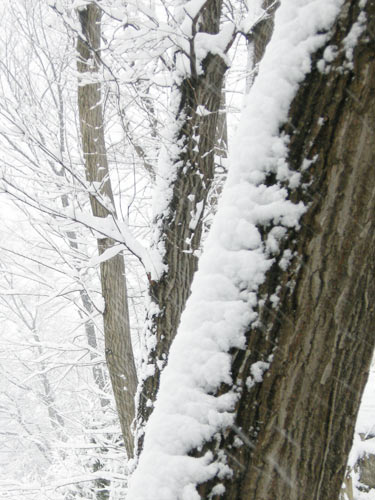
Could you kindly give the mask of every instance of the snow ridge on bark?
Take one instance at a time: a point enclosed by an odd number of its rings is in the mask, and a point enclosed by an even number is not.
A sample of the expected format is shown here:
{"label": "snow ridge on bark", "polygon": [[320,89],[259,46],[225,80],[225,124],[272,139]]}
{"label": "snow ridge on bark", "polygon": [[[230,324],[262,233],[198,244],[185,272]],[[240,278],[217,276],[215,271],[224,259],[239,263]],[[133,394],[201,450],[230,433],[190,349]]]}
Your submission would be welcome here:
{"label": "snow ridge on bark", "polygon": [[[218,475],[231,474],[224,463],[214,462],[209,453],[199,458],[188,456],[192,450],[198,450],[217,433],[232,423],[234,406],[237,398],[236,389],[216,398],[215,393],[222,383],[231,384],[231,361],[229,350],[234,347],[239,348],[245,344],[244,333],[256,319],[257,291],[273,261],[273,255],[278,252],[278,243],[289,227],[298,228],[298,222],[306,208],[301,204],[293,204],[288,198],[288,191],[281,183],[289,182],[291,188],[298,186],[298,175],[289,170],[287,162],[288,138],[279,134],[280,127],[287,119],[289,107],[300,83],[311,68],[310,55],[324,43],[327,36],[321,33],[330,28],[342,4],[342,0],[284,0],[276,14],[274,36],[266,52],[259,75],[247,99],[232,156],[231,168],[214,223],[203,252],[177,336],[171,348],[168,365],[162,374],[160,388],[154,411],[147,425],[143,452],[129,486],[128,500],[196,500],[200,498],[195,486]],[[267,240],[263,242],[258,227],[272,224],[276,226],[270,233]],[[263,181],[273,172],[281,184],[266,186]]]}

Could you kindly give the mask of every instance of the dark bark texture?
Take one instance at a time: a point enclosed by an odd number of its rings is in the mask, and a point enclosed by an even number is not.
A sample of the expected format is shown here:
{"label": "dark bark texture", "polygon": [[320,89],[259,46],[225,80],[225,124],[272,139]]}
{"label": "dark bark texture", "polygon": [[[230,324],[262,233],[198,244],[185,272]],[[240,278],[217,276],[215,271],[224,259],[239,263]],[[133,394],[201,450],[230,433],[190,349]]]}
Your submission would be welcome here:
{"label": "dark bark texture", "polygon": [[[176,119],[184,117],[175,140],[183,144],[180,155],[176,160],[177,178],[173,185],[173,194],[168,213],[156,222],[162,225],[162,240],[165,246],[165,262],[168,266],[168,270],[157,283],[151,282],[149,291],[152,301],[160,308],[160,313],[150,317],[152,334],[156,337],[155,348],[150,354],[149,362],[155,366],[155,373],[143,381],[138,410],[138,425],[141,429],[150,416],[159,386],[161,368],[165,365],[171,343],[175,336],[190,290],[192,280],[197,267],[198,258],[195,253],[200,248],[202,232],[204,210],[214,177],[215,157],[215,149],[217,138],[217,125],[220,108],[224,75],[227,67],[222,58],[216,55],[208,55],[203,62],[203,74],[197,74],[195,64],[194,44],[192,41],[190,57],[191,76],[183,80],[179,87],[180,105]],[[193,23],[193,32],[218,33],[221,10],[221,0],[208,0]],[[203,116],[198,112],[198,106],[203,106],[210,113]],[[191,225],[193,219],[200,207],[202,208],[196,224]],[[142,446],[142,435],[139,442],[139,452]]]}
{"label": "dark bark texture", "polygon": [[[211,498],[262,500],[333,500],[339,497],[360,400],[367,378],[375,341],[374,329],[375,321],[375,148],[374,143],[375,119],[375,1],[369,0],[365,7],[367,23],[354,51],[353,66],[348,65],[341,43],[356,21],[360,10],[359,1],[347,0],[325,46],[334,45],[341,49],[325,73],[316,69],[325,47],[313,55],[313,70],[305,79],[291,105],[288,122],[282,130],[290,136],[289,159],[291,168],[301,171],[305,188],[289,193],[293,201],[303,200],[309,207],[303,218],[299,232],[290,231],[284,247],[292,250],[294,257],[288,271],[282,271],[276,262],[269,272],[259,295],[266,301],[259,313],[261,327],[247,332],[247,350],[233,351],[232,375],[234,382],[243,389],[235,413],[235,425],[194,455],[200,455],[209,449],[217,456],[218,449],[224,453],[234,475],[225,481],[219,478],[201,485],[199,490],[202,498],[209,498],[213,485],[224,482],[226,490],[224,495]],[[268,360],[271,354],[274,358],[262,382],[248,389],[245,383],[253,363]],[[269,299],[278,287],[279,307],[274,307]],[[309,168],[302,171],[301,167],[305,158],[314,160]],[[235,437],[241,441],[241,446],[234,446]],[[272,228],[261,228],[264,235]],[[229,389],[222,387],[220,393]]]}
{"label": "dark bark texture", "polygon": [[277,0],[264,0],[262,4],[262,8],[264,11],[263,17],[257,22],[246,36],[250,58],[249,62],[251,67],[247,69],[251,70],[247,78],[247,82],[246,86],[248,92],[253,84],[259,70],[259,65],[264,55],[267,46],[272,36],[274,25],[274,19],[275,13],[281,2]]}
{"label": "dark bark texture", "polygon": [[276,10],[279,6],[280,2],[276,0],[264,0],[262,6],[266,13],[266,15],[255,25],[253,29],[248,36],[248,41],[251,41],[254,45],[254,60],[253,62],[254,66],[259,64],[263,57],[267,46],[271,38],[273,32],[274,26],[274,15]]}
{"label": "dark bark texture", "polygon": [[[101,10],[94,4],[90,4],[78,13],[83,34],[77,40],[78,61],[77,68],[83,79],[92,78],[94,82],[86,84],[79,83],[78,92],[78,101],[82,146],[87,180],[91,183],[96,183],[97,195],[90,194],[90,199],[93,215],[97,217],[112,217],[116,222],[116,214],[109,174],[104,135],[103,114],[101,99],[101,86],[98,72],[100,64],[100,31]],[[122,254],[119,254],[100,264],[101,284],[105,307],[103,317],[106,359],[113,389],[125,446],[129,457],[133,456],[133,437],[130,430],[135,413],[134,399],[137,383],[137,379],[131,341],[128,308],[124,261]],[[98,242],[99,255],[116,243],[108,238],[100,238]]]}

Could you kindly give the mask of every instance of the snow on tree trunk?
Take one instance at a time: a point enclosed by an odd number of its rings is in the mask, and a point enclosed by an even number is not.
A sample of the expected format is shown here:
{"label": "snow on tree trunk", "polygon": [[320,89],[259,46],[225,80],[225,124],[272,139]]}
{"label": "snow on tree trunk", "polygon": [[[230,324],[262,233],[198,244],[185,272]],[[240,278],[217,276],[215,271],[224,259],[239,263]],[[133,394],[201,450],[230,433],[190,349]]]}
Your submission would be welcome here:
{"label": "snow on tree trunk", "polygon": [[[90,198],[93,215],[97,217],[112,217],[116,223],[116,214],[108,167],[105,145],[101,89],[99,69],[100,63],[100,28],[101,12],[98,6],[90,4],[78,11],[82,32],[77,41],[77,50],[78,54],[77,67],[81,75],[78,88],[78,102],[83,153],[87,180],[91,183],[92,191]],[[135,413],[134,399],[137,383],[137,379],[131,341],[124,262],[122,254],[118,254],[101,263],[100,268],[102,292],[105,303],[103,316],[106,359],[114,394],[123,436],[128,456],[133,457],[133,437],[130,429]],[[100,255],[115,244],[110,238],[102,238],[97,240]]]}
{"label": "snow on tree trunk", "polygon": [[370,499],[374,496],[375,486],[375,439],[374,410],[375,382],[375,371],[373,365],[370,370],[369,377],[365,390],[362,397],[361,404],[356,424],[354,439],[347,466],[346,476],[344,482],[342,494],[339,500]]}
{"label": "snow on tree trunk", "polygon": [[156,495],[164,500],[210,498],[266,500],[273,498],[332,500],[339,497],[362,391],[366,382],[375,341],[373,333],[375,288],[374,280],[375,246],[375,182],[373,133],[375,128],[375,71],[372,35],[375,31],[375,1],[292,0],[282,2],[275,19],[275,33],[248,99],[227,183],[193,285],[161,382],[156,406],[146,429],[143,452],[129,488],[128,500],[152,500]]}
{"label": "snow on tree trunk", "polygon": [[189,48],[189,56],[185,61],[185,68],[177,65],[171,105],[175,107],[171,117],[172,124],[169,129],[169,142],[161,158],[157,175],[158,182],[156,199],[154,203],[156,212],[154,245],[162,254],[167,269],[159,281],[150,281],[149,293],[150,299],[147,322],[146,341],[147,348],[143,378],[140,389],[138,412],[138,444],[141,451],[143,436],[143,427],[151,414],[159,385],[160,374],[166,363],[170,346],[175,336],[190,290],[193,277],[197,267],[202,232],[204,211],[214,176],[218,116],[220,111],[223,79],[228,66],[221,56],[209,53],[201,61],[195,35],[215,36],[219,30],[221,10],[221,0],[214,0],[199,7],[197,13],[188,12],[187,17],[191,23],[192,36]]}

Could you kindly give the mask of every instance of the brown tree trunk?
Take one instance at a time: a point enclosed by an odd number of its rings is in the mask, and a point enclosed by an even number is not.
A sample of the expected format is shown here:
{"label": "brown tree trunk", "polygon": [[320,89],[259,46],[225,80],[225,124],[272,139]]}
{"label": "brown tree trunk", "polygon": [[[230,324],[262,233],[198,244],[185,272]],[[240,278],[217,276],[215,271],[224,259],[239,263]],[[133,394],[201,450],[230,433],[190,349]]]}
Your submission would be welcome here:
{"label": "brown tree trunk", "polygon": [[264,16],[258,21],[250,32],[246,36],[247,42],[249,73],[246,84],[246,90],[249,91],[258,73],[260,63],[263,57],[268,44],[272,36],[274,25],[274,17],[276,9],[280,6],[280,0],[264,0],[262,4],[262,8],[265,12]]}
{"label": "brown tree trunk", "polygon": [[[87,180],[91,183],[95,183],[97,195],[90,195],[90,199],[93,215],[97,217],[116,217],[113,194],[110,181],[104,136],[103,113],[101,102],[101,88],[99,71],[100,63],[100,32],[101,10],[94,4],[90,4],[78,11],[82,32],[77,42],[78,59],[77,64],[79,73],[83,74],[78,87],[78,103],[82,144]],[[127,453],[130,458],[133,454],[133,438],[130,430],[135,411],[134,402],[137,380],[131,341],[123,255],[119,254],[100,264],[102,292],[105,303],[105,308],[103,316],[106,358]],[[99,255],[115,244],[110,238],[99,238],[98,243]],[[93,79],[93,83],[81,83],[89,77]]]}
{"label": "brown tree trunk", "polygon": [[279,7],[280,1],[276,0],[264,0],[261,7],[265,10],[266,14],[254,28],[251,32],[248,37],[252,42],[254,46],[254,60],[253,62],[254,66],[258,65],[262,59],[264,55],[267,46],[272,36],[273,31],[274,27],[274,15],[277,8]]}
{"label": "brown tree trunk", "polygon": [[[216,456],[217,448],[226,455],[234,476],[224,481],[218,479],[200,485],[201,498],[207,498],[215,483],[224,482],[226,492],[219,498],[262,500],[278,499],[299,500],[306,498],[314,500],[333,500],[339,497],[362,391],[366,382],[374,347],[375,301],[375,150],[373,137],[375,128],[375,54],[373,48],[373,34],[375,30],[375,2],[371,0],[366,3],[367,28],[361,35],[355,51],[352,70],[345,59],[345,50],[340,50],[328,71],[318,72],[317,64],[327,46],[343,47],[342,42],[357,19],[360,10],[359,1],[347,0],[326,44],[313,58],[313,70],[301,85],[290,109],[288,123],[283,130],[290,135],[289,160],[293,169],[300,170],[305,158],[317,160],[301,173],[308,188],[292,194],[294,201],[300,200],[310,204],[298,233],[291,232],[284,247],[293,251],[294,259],[287,271],[282,271],[276,261],[259,293],[267,299],[259,314],[262,327],[248,332],[246,350],[233,352],[232,376],[234,381],[243,391],[236,410],[235,426],[222,435],[219,447],[217,441],[208,444],[198,455],[210,449]],[[248,388],[245,383],[253,363],[268,360],[272,354],[273,360],[262,382]],[[269,297],[277,291],[281,302],[275,310]],[[243,444],[239,447],[233,446],[235,438]]]}
{"label": "brown tree trunk", "polygon": [[[139,451],[142,446],[142,428],[150,416],[159,386],[160,374],[166,363],[170,346],[175,336],[189,294],[193,276],[197,268],[198,258],[196,252],[200,249],[204,211],[214,176],[217,125],[221,102],[223,80],[227,67],[220,56],[208,55],[203,62],[203,73],[198,75],[195,68],[196,60],[194,52],[194,44],[192,41],[190,55],[191,75],[183,80],[178,88],[180,96],[180,105],[175,120],[181,124],[174,140],[181,145],[181,153],[173,160],[178,174],[172,186],[173,193],[168,212],[154,222],[162,228],[160,239],[165,248],[164,262],[169,266],[167,271],[158,282],[151,282],[149,291],[152,302],[156,305],[159,313],[150,313],[151,333],[155,338],[155,348],[150,352],[148,363],[154,367],[153,375],[148,376],[143,382],[139,399],[138,416],[138,429],[140,430]],[[204,5],[200,16],[196,17],[193,24],[193,33],[199,20],[199,32],[218,33],[221,11],[221,0],[212,0]],[[201,114],[200,109],[206,110],[207,114]]]}

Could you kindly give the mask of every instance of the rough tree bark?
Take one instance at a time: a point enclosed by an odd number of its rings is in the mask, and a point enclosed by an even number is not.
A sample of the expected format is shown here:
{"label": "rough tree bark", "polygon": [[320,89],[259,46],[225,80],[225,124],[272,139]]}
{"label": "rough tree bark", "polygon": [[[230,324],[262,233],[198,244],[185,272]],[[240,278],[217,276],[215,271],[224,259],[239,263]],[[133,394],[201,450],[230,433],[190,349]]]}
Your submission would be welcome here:
{"label": "rough tree bark", "polygon": [[280,0],[264,0],[262,4],[262,9],[264,10],[264,14],[254,26],[246,36],[249,65],[249,73],[246,84],[248,93],[258,73],[260,63],[264,55],[267,46],[271,38],[274,27],[274,17],[276,9],[280,6]]}
{"label": "rough tree bark", "polygon": [[[282,130],[290,136],[289,161],[293,168],[301,171],[306,188],[290,194],[296,201],[301,200],[310,205],[298,233],[291,231],[284,247],[292,250],[294,257],[288,271],[282,271],[275,261],[261,290],[265,303],[259,313],[262,326],[247,333],[247,350],[232,352],[232,379],[243,391],[235,412],[235,426],[213,442],[194,455],[200,455],[209,449],[216,455],[224,451],[234,476],[224,482],[226,492],[219,498],[265,500],[272,498],[298,500],[307,497],[316,500],[333,500],[339,497],[362,391],[366,382],[374,347],[375,295],[374,273],[375,269],[375,149],[373,139],[375,127],[375,56],[373,48],[373,35],[375,31],[375,1],[371,0],[364,7],[367,23],[354,50],[353,66],[347,61],[343,41],[357,19],[360,9],[360,1],[347,0],[325,46],[313,56],[313,69],[301,85],[290,109],[288,122]],[[253,363],[260,360],[267,361],[272,354],[274,359],[262,382],[248,389],[245,383]],[[327,46],[338,48],[329,68],[322,63],[322,56]],[[222,480],[217,479],[200,485],[201,498],[208,498],[213,486]],[[278,286],[280,302],[276,310],[270,299]],[[313,160],[309,169],[301,170],[305,158]],[[238,449],[233,445],[236,437],[243,443]],[[268,183],[276,182],[270,175]],[[262,228],[263,234],[271,228]]]}
{"label": "rough tree bark", "polygon": [[[143,438],[142,429],[152,412],[155,399],[158,392],[161,372],[167,361],[169,349],[177,331],[198,262],[197,251],[200,247],[206,203],[212,186],[215,168],[215,155],[225,157],[227,141],[224,91],[224,78],[227,67],[221,56],[209,54],[203,62],[203,73],[198,75],[196,69],[196,56],[194,52],[194,36],[200,32],[213,34],[219,32],[223,0],[212,0],[204,4],[201,11],[193,20],[190,59],[191,75],[183,80],[179,86],[180,98],[180,106],[176,118],[177,123],[184,116],[175,140],[182,144],[181,153],[175,161],[178,172],[176,180],[173,185],[173,195],[168,214],[155,222],[163,227],[161,238],[165,246],[165,262],[168,266],[168,270],[160,281],[150,284],[150,295],[158,312],[150,315],[151,332],[155,337],[155,348],[150,354],[148,361],[154,368],[153,373],[143,381],[138,406],[138,428],[140,435],[137,446],[141,452]],[[267,10],[267,14],[254,28],[248,36],[253,41],[256,52],[256,63],[260,62],[273,32],[273,16],[280,2],[268,0],[264,2],[263,8]],[[200,216],[191,228],[192,220],[198,212]],[[202,116],[200,111],[202,107],[210,112]],[[216,195],[210,202],[216,203]],[[228,50],[234,39],[229,42]]]}
{"label": "rough tree bark", "polygon": [[280,1],[276,0],[264,0],[262,4],[262,8],[265,12],[265,14],[247,36],[248,41],[253,43],[254,49],[254,58],[253,62],[254,66],[258,65],[262,59],[273,32],[274,26],[274,16],[276,9],[280,6]]}
{"label": "rough tree bark", "polygon": [[[101,101],[101,86],[99,78],[100,56],[101,12],[97,4],[90,4],[78,11],[82,32],[77,41],[78,58],[77,63],[78,72],[82,75],[78,88],[78,102],[82,145],[87,179],[98,194],[89,194],[93,215],[97,217],[111,217],[116,219],[116,212],[109,174],[104,135],[103,113]],[[101,284],[105,307],[103,315],[106,359],[113,389],[125,446],[129,457],[133,456],[133,437],[130,430],[135,413],[134,399],[137,383],[137,379],[131,342],[124,263],[123,256],[119,254],[100,264]],[[115,244],[110,238],[99,238],[98,243],[99,255]],[[84,83],[90,78],[93,83]]]}
{"label": "rough tree bark", "polygon": [[[190,76],[182,80],[178,87],[180,98],[180,104],[175,120],[180,124],[174,141],[180,145],[180,153],[174,161],[177,172],[176,180],[172,184],[173,193],[167,214],[160,217],[155,222],[161,229],[160,240],[165,247],[164,261],[169,268],[158,282],[151,282],[149,291],[152,302],[157,306],[151,309],[148,320],[151,324],[150,332],[155,338],[155,347],[150,354],[148,363],[154,366],[154,372],[143,381],[138,405],[139,452],[142,447],[142,428],[150,416],[159,386],[160,375],[162,368],[166,363],[170,346],[174,338],[189,294],[193,276],[197,268],[198,258],[196,252],[200,248],[205,207],[214,176],[215,149],[217,137],[217,125],[220,109],[224,75],[228,67],[220,56],[208,55],[203,62],[203,73],[197,74],[194,47],[194,35],[198,32],[213,34],[219,31],[222,4],[221,0],[212,0],[205,3],[200,12],[193,21],[193,35],[190,47]],[[199,111],[199,106],[210,113],[202,115]]]}

